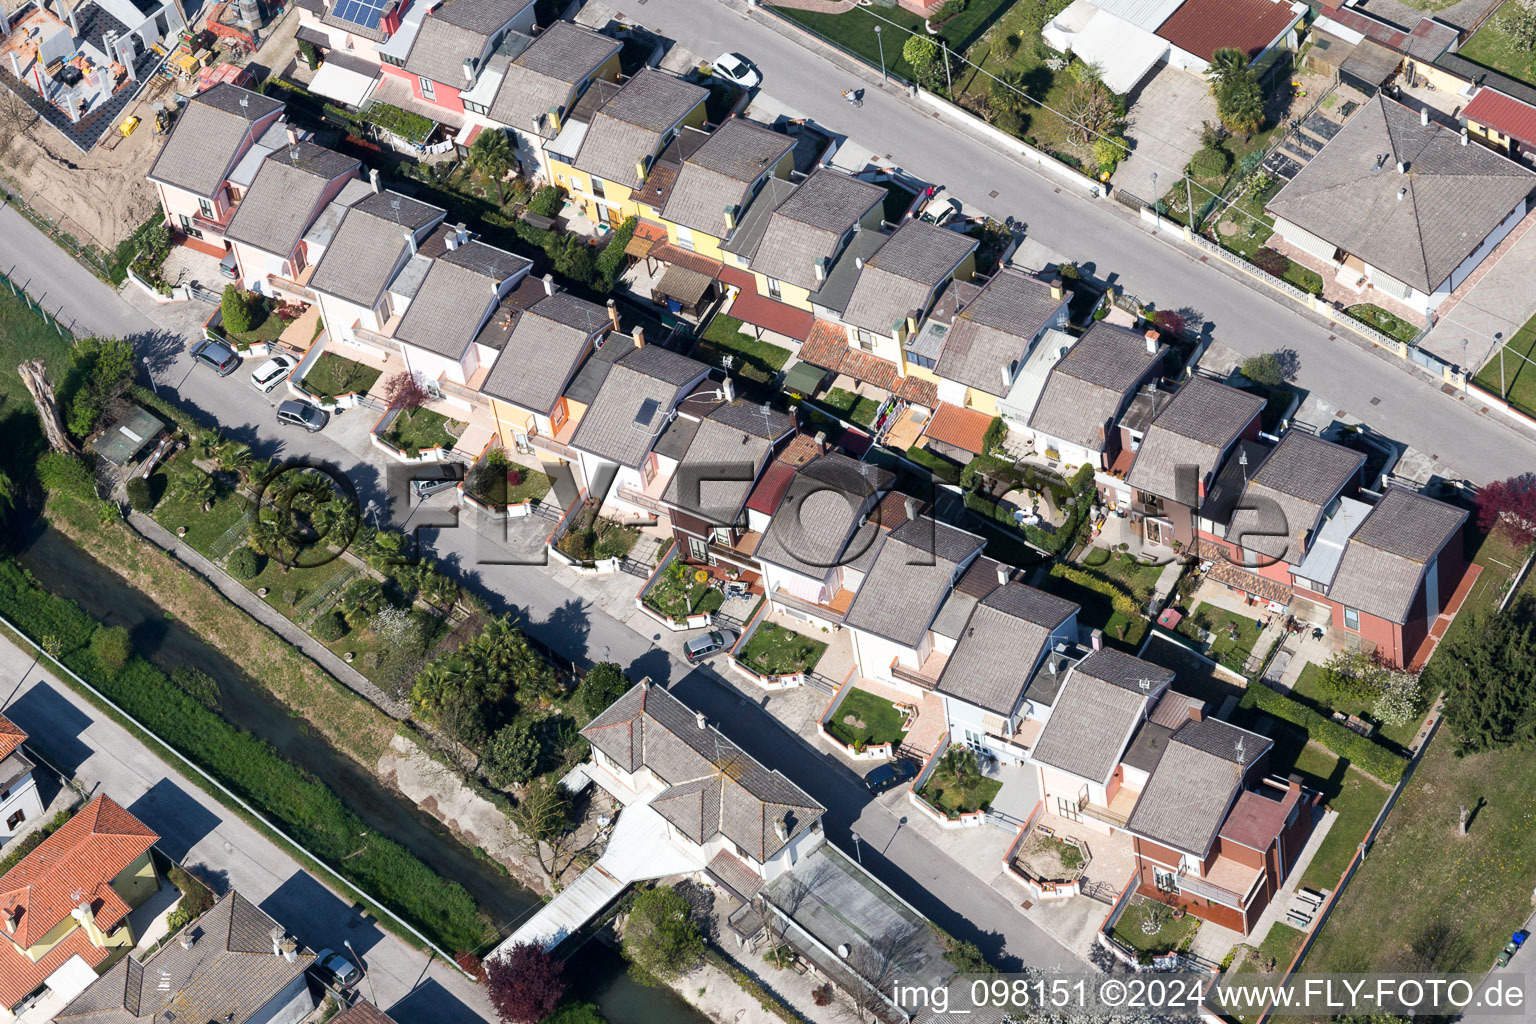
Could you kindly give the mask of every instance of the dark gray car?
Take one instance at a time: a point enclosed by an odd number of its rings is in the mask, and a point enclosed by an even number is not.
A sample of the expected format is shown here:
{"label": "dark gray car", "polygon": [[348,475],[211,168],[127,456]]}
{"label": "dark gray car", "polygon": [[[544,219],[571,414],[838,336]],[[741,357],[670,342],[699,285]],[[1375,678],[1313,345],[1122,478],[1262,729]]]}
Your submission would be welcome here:
{"label": "dark gray car", "polygon": [[232,374],[240,366],[240,357],[232,347],[224,343],[210,339],[205,339],[193,347],[191,354],[195,361],[211,366],[220,377]]}
{"label": "dark gray car", "polygon": [[330,417],[329,413],[311,404],[294,400],[281,402],[277,411],[277,420],[284,425],[299,426],[311,432],[318,432],[324,428]]}

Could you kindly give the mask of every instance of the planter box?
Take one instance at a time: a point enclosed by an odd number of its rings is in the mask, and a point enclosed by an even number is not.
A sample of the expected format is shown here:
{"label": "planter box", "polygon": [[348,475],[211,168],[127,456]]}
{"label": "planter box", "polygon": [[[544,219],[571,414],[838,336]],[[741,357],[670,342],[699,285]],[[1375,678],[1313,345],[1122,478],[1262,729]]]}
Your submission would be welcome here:
{"label": "planter box", "polygon": [[955,818],[951,818],[925,800],[915,789],[908,792],[909,802],[929,815],[940,827],[947,829],[958,829],[979,827],[985,823],[986,811],[967,812]]}
{"label": "planter box", "polygon": [[[397,408],[387,410],[376,423],[370,435],[373,445],[397,461],[408,464],[446,462],[450,457],[449,450],[435,446],[419,450],[417,455],[413,456],[383,439],[383,434],[403,410]],[[342,396],[337,396],[338,406]]]}
{"label": "planter box", "polygon": [[468,493],[461,481],[457,488],[459,503],[463,506],[472,508],[488,518],[499,521],[525,518],[533,514],[534,500],[515,503],[498,508],[481,501]]}
{"label": "planter box", "polygon": [[889,760],[894,754],[894,746],[889,743],[868,746],[861,752],[831,734],[825,726],[833,720],[837,711],[850,693],[856,688],[850,681],[845,681],[829,702],[818,723],[818,733],[827,743],[841,751],[854,760]]}
{"label": "planter box", "polygon": [[547,549],[552,557],[580,575],[600,575],[616,573],[620,571],[622,559],[616,558],[595,560],[589,565],[571,557],[550,543],[546,545]]}
{"label": "planter box", "polygon": [[[804,685],[804,673],[797,673],[777,676],[763,675],[748,667],[733,655],[728,660],[731,667],[738,673],[760,687],[771,690],[786,689]],[[829,741],[843,745],[838,741],[829,737]]]}
{"label": "planter box", "polygon": [[684,622],[680,623],[658,612],[645,603],[642,597],[635,597],[636,606],[650,618],[670,630],[676,632],[705,628],[711,626],[713,622],[713,616],[708,613],[687,616]]}
{"label": "planter box", "polygon": [[144,281],[129,267],[127,271],[127,277],[147,295],[154,301],[161,304],[168,304],[189,301],[190,293],[186,286],[172,286],[170,296],[164,295]]}

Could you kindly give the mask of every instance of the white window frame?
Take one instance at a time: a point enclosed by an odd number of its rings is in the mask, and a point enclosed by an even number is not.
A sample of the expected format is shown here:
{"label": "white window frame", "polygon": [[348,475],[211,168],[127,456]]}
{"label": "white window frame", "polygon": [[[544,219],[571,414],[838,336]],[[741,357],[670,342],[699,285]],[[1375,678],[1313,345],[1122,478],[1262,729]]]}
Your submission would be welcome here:
{"label": "white window frame", "polygon": [[430,79],[423,76],[418,76],[419,85],[423,98],[430,100],[435,100],[435,83]]}
{"label": "white window frame", "polygon": [[860,350],[866,352],[873,352],[875,349],[875,344],[873,336],[870,331],[860,328],[856,328],[856,338],[857,344]]}
{"label": "white window frame", "polygon": [[1358,632],[1360,628],[1359,610],[1345,606],[1343,609],[1343,622],[1345,628]]}
{"label": "white window frame", "polygon": [[691,228],[681,225],[676,225],[676,243],[679,247],[690,251],[694,251],[694,241]]}
{"label": "white window frame", "polygon": [[772,277],[765,276],[768,296],[773,299],[778,300],[782,299],[782,286],[780,281]]}
{"label": "white window frame", "polygon": [[1178,892],[1178,876],[1175,871],[1161,866],[1153,865],[1154,885],[1158,890],[1170,892]]}

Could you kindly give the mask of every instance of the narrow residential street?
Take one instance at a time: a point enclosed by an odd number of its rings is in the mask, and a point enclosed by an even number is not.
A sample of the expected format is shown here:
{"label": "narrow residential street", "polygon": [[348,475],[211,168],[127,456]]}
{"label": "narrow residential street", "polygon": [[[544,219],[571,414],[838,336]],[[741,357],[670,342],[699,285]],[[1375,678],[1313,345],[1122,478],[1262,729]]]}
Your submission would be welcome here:
{"label": "narrow residential street", "polygon": [[34,666],[32,655],[9,641],[0,639],[0,709],[30,734],[30,743],[57,769],[76,778],[93,796],[104,792],[160,835],[159,848],[173,859],[196,869],[220,894],[234,888],[271,915],[311,949],[338,948],[345,938],[361,956],[369,975],[363,990],[399,1019],[464,1024],[495,1019],[483,988],[354,912],[349,901],[318,880],[287,853],[195,785],[184,774],[60,682]]}
{"label": "narrow residential street", "polygon": [[[845,56],[834,62],[809,49],[769,13],[748,10],[742,0],[653,0],[627,13],[637,22],[698,54],[740,51],[764,73],[762,90],[776,102],[852,139],[920,178],[945,185],[950,193],[999,220],[1012,215],[1028,236],[1100,278],[1160,307],[1193,310],[1192,323],[1204,321],[1216,339],[1245,356],[1290,348],[1299,353],[1300,369],[1296,382],[1338,411],[1366,421],[1382,434],[1435,457],[1442,475],[1482,483],[1509,475],[1511,464],[1536,461],[1536,444],[1494,414],[1447,394],[1394,358],[1375,355],[1348,334],[1249,284],[1214,262],[1204,263],[1179,244],[1159,239],[1117,203],[1082,198],[1050,176],[1027,167],[982,140],[935,119],[931,112],[908,101],[898,83],[881,86],[878,72],[855,67]],[[866,86],[862,108],[849,108],[840,95],[849,86]],[[1164,170],[1165,181],[1177,180],[1180,168]]]}

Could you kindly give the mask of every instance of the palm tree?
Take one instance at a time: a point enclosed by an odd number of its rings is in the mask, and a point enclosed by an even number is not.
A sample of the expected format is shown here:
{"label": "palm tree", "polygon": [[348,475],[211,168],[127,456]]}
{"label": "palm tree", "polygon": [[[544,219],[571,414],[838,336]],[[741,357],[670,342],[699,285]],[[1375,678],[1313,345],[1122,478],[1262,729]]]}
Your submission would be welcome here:
{"label": "palm tree", "polygon": [[0,509],[9,510],[14,507],[15,499],[15,488],[13,480],[4,472],[0,470]]}
{"label": "palm tree", "polygon": [[290,540],[287,528],[278,517],[268,514],[264,515],[258,514],[250,525],[249,541],[254,548],[281,561],[287,561],[285,549],[289,546]]}
{"label": "palm tree", "polygon": [[193,445],[200,458],[215,458],[225,442],[222,433],[218,429],[203,429],[197,431],[193,439]]}
{"label": "palm tree", "polygon": [[1247,74],[1249,70],[1249,59],[1246,53],[1236,48],[1229,47],[1216,50],[1206,72],[1207,77],[1211,84],[1211,92],[1216,95],[1229,83]]}
{"label": "palm tree", "polygon": [[252,450],[248,444],[235,441],[229,441],[220,445],[217,450],[216,459],[219,469],[225,472],[235,472],[243,481],[254,460]]}
{"label": "palm tree", "polygon": [[361,628],[385,600],[385,595],[382,587],[378,581],[368,577],[355,584],[347,591],[342,600],[343,615],[347,622],[355,628]]}
{"label": "palm tree", "polygon": [[204,511],[208,511],[217,492],[216,482],[211,475],[197,468],[190,468],[179,477],[178,484],[189,497],[203,505]]}
{"label": "palm tree", "polygon": [[473,170],[487,176],[495,182],[498,196],[498,205],[505,205],[505,176],[512,167],[513,158],[505,132],[499,129],[487,128],[480,133],[470,149],[468,162]]}

